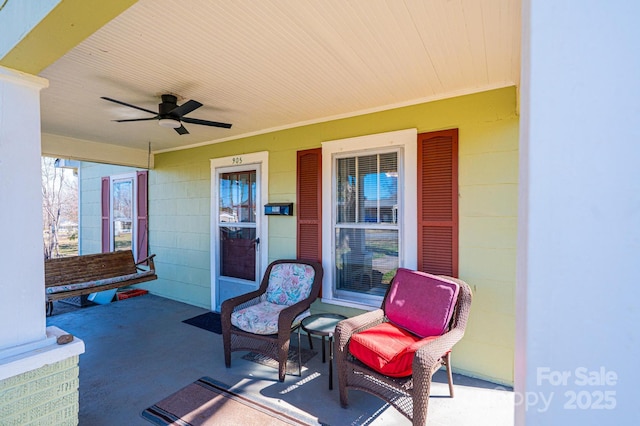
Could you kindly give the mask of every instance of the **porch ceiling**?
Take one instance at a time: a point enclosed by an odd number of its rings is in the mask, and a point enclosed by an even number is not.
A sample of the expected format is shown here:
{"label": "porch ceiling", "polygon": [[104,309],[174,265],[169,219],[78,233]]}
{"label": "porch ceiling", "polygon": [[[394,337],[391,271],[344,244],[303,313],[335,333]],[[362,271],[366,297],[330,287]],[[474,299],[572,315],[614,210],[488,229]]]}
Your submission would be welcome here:
{"label": "porch ceiling", "polygon": [[[140,0],[39,74],[50,80],[50,87],[42,92],[42,132],[50,134],[141,149],[150,143],[154,152],[177,149],[312,122],[520,83],[520,0],[356,0],[352,1],[336,0],[192,0],[185,2],[166,0]],[[190,134],[182,136],[151,121],[119,124],[111,120],[150,117],[146,113],[99,99],[103,95],[155,111],[161,94],[177,94],[179,104],[193,98],[205,105],[188,116],[233,124],[231,130],[186,124]]]}

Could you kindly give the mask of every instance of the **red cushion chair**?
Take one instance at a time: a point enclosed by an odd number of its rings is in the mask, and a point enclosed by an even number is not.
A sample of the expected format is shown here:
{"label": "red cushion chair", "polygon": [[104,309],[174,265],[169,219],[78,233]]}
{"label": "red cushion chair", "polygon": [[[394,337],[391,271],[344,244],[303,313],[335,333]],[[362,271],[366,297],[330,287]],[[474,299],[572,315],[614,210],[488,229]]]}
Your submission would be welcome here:
{"label": "red cushion chair", "polygon": [[352,336],[349,345],[349,352],[356,358],[373,369],[383,374],[393,377],[402,377],[412,375],[412,365],[415,352],[427,341],[435,339],[437,337],[427,337],[423,339],[389,322],[385,322]]}
{"label": "red cushion chair", "polygon": [[442,365],[447,369],[450,395],[454,397],[450,359],[451,349],[464,335],[472,298],[471,290],[465,282],[455,278],[438,276],[400,268],[388,289],[380,309],[341,321],[335,329],[335,351],[338,370],[341,406],[346,407],[348,403],[348,389],[363,390],[383,399],[392,405],[415,424],[425,425],[432,376]]}

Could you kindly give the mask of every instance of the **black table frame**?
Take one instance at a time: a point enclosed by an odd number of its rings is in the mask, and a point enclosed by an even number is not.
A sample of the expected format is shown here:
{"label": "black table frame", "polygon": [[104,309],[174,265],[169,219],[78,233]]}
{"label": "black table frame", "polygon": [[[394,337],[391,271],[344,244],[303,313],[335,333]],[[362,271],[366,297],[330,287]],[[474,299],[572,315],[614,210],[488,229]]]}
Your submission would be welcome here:
{"label": "black table frame", "polygon": [[342,315],[329,313],[320,313],[311,315],[302,320],[298,328],[298,349],[299,373],[301,376],[301,339],[300,337],[301,331],[305,331],[309,337],[309,343],[312,350],[313,348],[311,338],[311,336],[320,336],[322,340],[322,362],[326,363],[325,346],[325,337],[328,337],[329,343],[329,389],[333,390],[333,336],[335,327],[330,331],[319,330],[313,328],[309,325],[312,321],[320,318],[327,319],[332,319],[339,320],[335,323],[348,318]]}

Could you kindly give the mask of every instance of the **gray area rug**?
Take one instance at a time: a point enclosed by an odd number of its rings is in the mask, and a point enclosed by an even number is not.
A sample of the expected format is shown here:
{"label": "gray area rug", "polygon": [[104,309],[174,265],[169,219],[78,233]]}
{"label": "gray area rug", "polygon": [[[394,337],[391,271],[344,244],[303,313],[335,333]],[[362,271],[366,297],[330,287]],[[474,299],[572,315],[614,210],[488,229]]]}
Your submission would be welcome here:
{"label": "gray area rug", "polygon": [[285,425],[312,426],[320,424],[317,420],[303,413],[285,412],[281,409],[258,401],[251,396],[234,392],[228,386],[209,377],[203,377],[143,411],[140,416],[156,425],[205,426],[223,425],[228,426],[278,426]]}

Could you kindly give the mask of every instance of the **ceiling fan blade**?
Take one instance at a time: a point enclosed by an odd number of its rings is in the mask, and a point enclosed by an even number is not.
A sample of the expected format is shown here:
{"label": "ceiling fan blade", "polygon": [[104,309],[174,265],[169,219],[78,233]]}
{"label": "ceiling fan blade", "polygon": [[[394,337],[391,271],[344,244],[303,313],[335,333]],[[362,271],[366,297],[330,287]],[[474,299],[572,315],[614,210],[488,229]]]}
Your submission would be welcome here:
{"label": "ceiling fan blade", "polygon": [[158,116],[154,116],[156,117],[145,118],[133,119],[129,119],[113,120],[111,121],[120,122],[128,122],[145,121],[154,120],[158,119]]}
{"label": "ceiling fan blade", "polygon": [[203,105],[199,102],[192,100],[190,100],[180,106],[176,107],[168,113],[172,115],[176,115],[179,117],[183,117],[181,116],[185,115],[202,106]]}
{"label": "ceiling fan blade", "polygon": [[226,128],[231,128],[232,124],[218,122],[203,120],[192,118],[187,117],[183,117],[182,116],[181,121],[192,124],[196,124],[215,127]]}
{"label": "ceiling fan blade", "polygon": [[174,130],[180,135],[189,134],[189,133],[186,128],[182,125]]}
{"label": "ceiling fan blade", "polygon": [[117,100],[107,97],[101,97],[101,99],[102,99],[119,104],[125,106],[140,110],[146,112],[156,115],[157,113],[156,111],[152,111],[144,108],[133,105]]}

